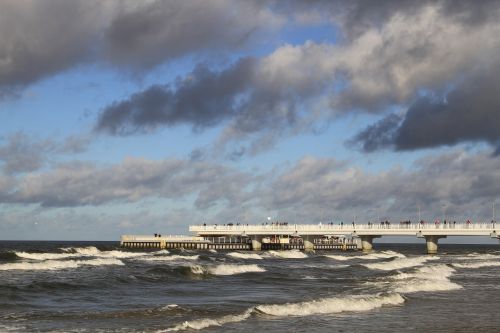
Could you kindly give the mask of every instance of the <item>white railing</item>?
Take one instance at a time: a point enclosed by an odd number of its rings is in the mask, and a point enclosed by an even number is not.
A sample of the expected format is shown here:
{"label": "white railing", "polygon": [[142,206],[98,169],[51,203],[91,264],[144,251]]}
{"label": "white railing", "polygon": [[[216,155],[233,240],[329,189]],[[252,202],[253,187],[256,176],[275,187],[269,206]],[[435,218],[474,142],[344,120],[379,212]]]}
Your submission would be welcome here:
{"label": "white railing", "polygon": [[377,230],[385,232],[392,231],[416,231],[414,232],[429,230],[435,231],[440,230],[453,232],[454,231],[478,231],[491,232],[496,230],[496,223],[490,223],[417,223],[407,224],[403,223],[381,224],[350,224],[341,225],[337,224],[291,224],[285,225],[281,224],[253,225],[193,225],[189,227],[189,231],[194,232],[220,232],[227,233],[236,232],[240,233],[245,232],[310,232],[327,233],[330,231],[334,232],[373,231]]}
{"label": "white railing", "polygon": [[131,242],[135,241],[142,242],[146,241],[149,242],[153,242],[157,241],[158,242],[165,241],[169,242],[180,241],[202,241],[203,237],[194,236],[180,235],[168,235],[159,237],[152,235],[121,235],[121,242]]}

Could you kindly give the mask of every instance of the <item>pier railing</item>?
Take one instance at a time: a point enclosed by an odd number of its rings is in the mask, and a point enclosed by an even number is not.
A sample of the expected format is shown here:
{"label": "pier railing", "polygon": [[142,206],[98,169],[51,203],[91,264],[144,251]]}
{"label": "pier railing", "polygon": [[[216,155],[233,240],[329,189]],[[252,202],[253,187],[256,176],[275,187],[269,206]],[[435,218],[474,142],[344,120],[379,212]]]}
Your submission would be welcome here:
{"label": "pier railing", "polygon": [[414,235],[420,232],[447,235],[487,235],[496,231],[496,223],[418,223],[362,224],[350,223],[341,225],[337,224],[288,224],[242,225],[193,225],[189,227],[189,231],[199,235],[208,234],[245,234],[249,235],[254,234],[295,234],[348,234],[354,233],[361,234],[386,235]]}

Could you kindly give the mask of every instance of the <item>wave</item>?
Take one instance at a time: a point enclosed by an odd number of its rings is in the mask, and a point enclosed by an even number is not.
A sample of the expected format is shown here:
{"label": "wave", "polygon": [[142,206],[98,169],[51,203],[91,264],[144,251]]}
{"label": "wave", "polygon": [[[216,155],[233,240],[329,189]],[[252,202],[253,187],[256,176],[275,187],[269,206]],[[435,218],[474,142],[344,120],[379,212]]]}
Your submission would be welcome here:
{"label": "wave", "polygon": [[209,249],[208,251],[212,253],[217,253],[217,250],[213,249]]}
{"label": "wave", "polygon": [[387,250],[389,251],[384,251],[357,256],[341,255],[323,255],[326,257],[336,260],[343,261],[355,259],[371,260],[382,259],[386,259],[396,257],[401,258],[405,258],[406,256],[400,253],[393,251]]}
{"label": "wave", "polygon": [[255,253],[245,253],[235,252],[231,252],[226,255],[233,257],[234,258],[245,259],[249,259],[262,260],[263,258],[259,255]]}
{"label": "wave", "polygon": [[80,254],[72,253],[37,253],[19,252],[15,252],[16,256],[20,258],[35,260],[51,260],[64,259],[78,257],[82,256]]}
{"label": "wave", "polygon": [[430,260],[438,260],[440,257],[423,256],[422,257],[406,258],[400,258],[389,261],[377,263],[363,264],[362,265],[370,269],[385,270],[385,271],[392,270],[407,268],[411,267],[420,266],[426,262]]}
{"label": "wave", "polygon": [[145,256],[149,256],[157,254],[166,254],[170,253],[166,250],[162,250],[154,252],[133,252],[116,250],[104,251],[100,250],[94,246],[90,246],[88,247],[64,248],[60,249],[71,255],[78,255],[86,257],[116,258],[124,259],[128,258],[132,258]]}
{"label": "wave", "polygon": [[457,263],[455,263],[451,264],[455,267],[460,268],[474,268],[491,267],[500,266],[500,261],[482,261],[484,262],[466,263],[461,263],[463,264]]}
{"label": "wave", "polygon": [[267,271],[263,268],[254,264],[248,265],[223,264],[222,264],[212,267],[206,267],[199,265],[191,265],[190,268],[191,273],[200,275],[202,274],[225,275],[233,275],[254,272],[263,272]]}
{"label": "wave", "polygon": [[306,316],[320,314],[326,314],[346,312],[358,312],[367,311],[389,305],[396,305],[403,304],[405,300],[400,294],[395,293],[383,296],[376,295],[360,296],[352,296],[328,298],[306,302],[268,305],[260,305],[256,307],[256,310],[262,313],[275,316]]}
{"label": "wave", "polygon": [[304,253],[297,250],[279,251],[275,251],[271,250],[271,251],[266,252],[272,256],[281,258],[292,259],[301,259],[309,257]]}
{"label": "wave", "polygon": [[112,258],[98,258],[100,259],[80,260],[48,260],[37,262],[27,262],[13,263],[0,265],[0,270],[57,270],[75,268],[82,266],[88,265],[92,266],[115,265],[124,265],[122,261]]}
{"label": "wave", "polygon": [[421,267],[412,273],[400,273],[392,277],[393,280],[397,280],[393,284],[394,291],[404,293],[439,291],[445,291],[461,289],[464,288],[460,285],[452,282],[448,279],[452,276],[455,271],[454,269],[446,265],[440,264],[441,265],[436,265]]}
{"label": "wave", "polygon": [[207,318],[189,321],[184,322],[171,328],[164,330],[157,331],[157,333],[170,332],[190,329],[199,330],[207,328],[213,326],[221,326],[225,324],[243,321],[249,318],[252,314],[254,310],[252,307],[241,314],[233,315],[228,315],[220,317],[215,319]]}
{"label": "wave", "polygon": [[187,260],[197,260],[199,259],[199,255],[188,256],[176,255],[171,255],[169,256],[154,256],[150,257],[138,258],[138,260],[145,261],[168,261]]}
{"label": "wave", "polygon": [[199,330],[214,326],[221,326],[228,323],[240,322],[248,319],[255,313],[260,313],[275,316],[305,316],[319,314],[326,314],[346,312],[358,312],[367,311],[385,306],[403,304],[406,300],[400,295],[396,293],[384,296],[375,295],[361,296],[348,296],[341,298],[328,298],[306,302],[269,305],[259,305],[254,308],[250,308],[240,314],[223,316],[215,319],[210,318],[206,318],[184,322],[173,327],[157,331],[159,333],[187,330]]}

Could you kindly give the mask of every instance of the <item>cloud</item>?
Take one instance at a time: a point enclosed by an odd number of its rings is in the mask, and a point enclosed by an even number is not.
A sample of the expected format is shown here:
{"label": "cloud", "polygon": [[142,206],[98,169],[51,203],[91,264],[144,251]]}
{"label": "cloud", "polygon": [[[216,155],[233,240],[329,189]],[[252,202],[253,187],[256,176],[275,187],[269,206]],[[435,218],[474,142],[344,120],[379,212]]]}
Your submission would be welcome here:
{"label": "cloud", "polygon": [[441,215],[442,209],[441,205],[446,204],[448,215],[458,219],[467,215],[486,219],[490,217],[491,204],[500,193],[500,159],[493,158],[486,152],[475,154],[469,154],[464,151],[458,150],[453,152],[436,156],[430,155],[416,162],[414,166],[406,170],[397,167],[390,170],[377,173],[366,172],[359,168],[351,166],[334,159],[320,159],[309,157],[304,158],[291,167],[283,171],[263,189],[259,203],[263,207],[287,218],[304,223],[323,220],[333,217],[337,220],[351,221],[356,214],[359,220],[373,219],[378,215],[394,219],[401,219],[416,216],[417,205],[421,205],[429,220]]}
{"label": "cloud", "polygon": [[245,58],[221,72],[210,71],[205,65],[198,65],[190,75],[182,79],[176,79],[175,89],[165,86],[154,85],[143,91],[132,95],[129,99],[111,104],[102,111],[95,130],[106,131],[112,134],[129,134],[139,131],[146,131],[162,125],[171,126],[179,124],[188,124],[196,128],[203,128],[216,125],[235,114],[239,95],[244,93],[252,74],[255,63],[252,58]]}
{"label": "cloud", "polygon": [[3,202],[33,204],[39,204],[45,207],[67,207],[91,205],[98,206],[116,202],[136,202],[146,198],[164,198],[173,199],[180,198],[190,195],[196,195],[195,206],[200,209],[206,209],[220,201],[234,203],[245,199],[247,195],[245,189],[252,177],[246,174],[218,165],[206,163],[172,159],[161,161],[152,161],[143,159],[127,158],[120,164],[107,167],[98,167],[92,164],[79,162],[60,164],[48,171],[28,174],[18,178],[16,183]]}
{"label": "cloud", "polygon": [[[488,67],[497,61],[500,48],[500,40],[496,37],[500,32],[500,24],[489,15],[483,20],[473,20],[479,13],[465,5],[448,16],[447,1],[421,5],[409,11],[393,10],[378,26],[369,24],[364,31],[338,44],[307,42],[301,45],[283,45],[267,56],[250,60],[244,58],[217,72],[200,65],[190,74],[176,80],[175,86],[153,86],[128,98],[104,107],[96,129],[114,134],[129,134],[177,124],[190,124],[195,130],[225,124],[225,128],[215,145],[219,147],[234,144],[239,149],[243,143],[245,152],[254,154],[273,146],[279,138],[312,131],[318,124],[328,122],[343,114],[354,112],[382,113],[392,105],[407,105],[420,96],[422,90],[441,93],[460,80],[473,79],[478,67]],[[498,12],[498,4],[489,4],[490,12]],[[184,96],[194,103],[178,103]],[[238,81],[233,86],[226,83]]]}
{"label": "cloud", "polygon": [[257,35],[263,32],[268,32],[282,25],[282,19],[273,14],[266,6],[265,2],[253,1],[236,2],[225,0],[206,1],[202,0],[192,1],[152,1],[131,6],[121,11],[111,23],[105,34],[105,49],[111,62],[117,64],[122,64],[150,68],[167,61],[194,53],[230,51],[240,50],[255,41]]}
{"label": "cloud", "polygon": [[0,3],[0,96],[14,93],[18,89],[37,81],[76,67],[82,64],[96,64],[110,66],[126,72],[146,70],[181,57],[196,54],[199,58],[204,54],[214,54],[226,51],[242,50],[255,41],[255,36],[273,31],[283,23],[281,18],[270,12],[264,3],[256,1],[235,2],[224,0],[202,1],[151,1],[139,3],[135,1],[109,1],[81,0],[69,1],[59,0],[35,1],[31,0],[23,1],[7,0]]}
{"label": "cloud", "polygon": [[53,138],[47,138],[43,139],[31,137],[23,132],[15,132],[3,140],[0,139],[0,143],[5,142],[0,147],[0,165],[4,173],[8,175],[13,175],[35,171],[44,167],[58,156],[65,155],[85,152],[91,142],[91,138],[87,136],[71,136],[61,140],[57,140]]}
{"label": "cloud", "polygon": [[500,144],[500,97],[497,92],[497,88],[500,83],[500,68],[496,65],[481,70],[466,78],[442,97],[436,96],[424,96],[417,99],[409,108],[403,118],[395,115],[390,115],[357,134],[352,141],[358,143],[364,151],[372,151],[382,148],[390,147],[396,150],[413,150],[423,148],[430,148],[445,145],[453,145],[463,142],[485,142],[496,146]]}
{"label": "cloud", "polygon": [[0,163],[5,174],[14,174],[35,171],[42,167],[46,163],[47,155],[56,149],[56,145],[51,139],[39,140],[31,140],[31,138],[22,132],[17,132],[8,137],[4,145],[0,147]]}
{"label": "cloud", "polygon": [[43,78],[65,70],[88,60],[93,56],[93,43],[98,37],[99,30],[103,27],[108,10],[108,6],[93,0],[87,1],[71,1],[51,0],[42,2],[29,0],[25,1],[6,0],[0,3],[0,95],[26,85]]}

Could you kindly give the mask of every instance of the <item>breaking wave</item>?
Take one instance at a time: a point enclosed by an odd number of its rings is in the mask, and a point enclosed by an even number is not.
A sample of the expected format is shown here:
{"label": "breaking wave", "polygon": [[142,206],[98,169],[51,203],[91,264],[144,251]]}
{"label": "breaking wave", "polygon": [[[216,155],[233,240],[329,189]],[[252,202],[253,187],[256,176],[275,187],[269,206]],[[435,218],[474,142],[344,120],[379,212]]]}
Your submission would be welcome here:
{"label": "breaking wave", "polygon": [[449,278],[452,276],[455,271],[454,268],[441,264],[439,265],[435,265],[418,268],[414,273],[400,273],[392,277],[393,280],[397,280],[394,283],[394,291],[404,293],[439,291],[444,291],[462,289],[462,287],[458,284],[451,282]]}
{"label": "breaking wave", "polygon": [[138,260],[145,261],[167,261],[186,260],[197,260],[199,259],[199,255],[188,256],[176,255],[171,255],[169,256],[154,256],[150,257],[138,258]]}
{"label": "breaking wave", "polygon": [[192,274],[203,274],[224,275],[233,275],[254,272],[265,272],[265,269],[255,264],[247,265],[223,264],[221,264],[214,267],[204,267],[200,265],[191,265],[190,267]]}
{"label": "breaking wave", "polygon": [[81,257],[81,255],[80,254],[72,253],[37,253],[19,252],[15,252],[16,256],[22,258],[34,260],[51,260],[64,259],[77,257]]}
{"label": "breaking wave", "polygon": [[339,255],[323,255],[326,257],[336,260],[343,261],[355,259],[371,260],[380,259],[386,259],[396,257],[401,258],[405,258],[406,256],[400,253],[394,251],[388,250],[389,251],[384,251],[357,256]]}
{"label": "breaking wave", "polygon": [[500,266],[500,261],[482,261],[484,262],[466,263],[455,263],[451,264],[455,267],[460,268],[476,268],[489,267]]}
{"label": "breaking wave", "polygon": [[385,270],[385,271],[392,270],[407,268],[411,267],[420,266],[426,262],[430,260],[438,260],[439,257],[432,256],[434,257],[428,256],[423,257],[405,258],[400,258],[389,261],[377,263],[363,264],[362,265],[370,269]]}
{"label": "breaking wave", "polygon": [[243,321],[247,319],[251,316],[253,312],[253,307],[241,314],[235,315],[228,315],[220,317],[215,319],[207,318],[183,322],[183,323],[167,329],[158,331],[157,333],[177,331],[190,329],[199,330],[213,326],[221,326],[228,323],[238,322]]}
{"label": "breaking wave", "polygon": [[298,250],[278,251],[274,251],[270,250],[272,251],[268,251],[268,254],[275,257],[291,259],[301,259],[309,257],[304,253]]}
{"label": "breaking wave", "polygon": [[158,331],[158,333],[186,330],[190,329],[195,330],[199,330],[214,326],[221,326],[225,324],[243,321],[248,319],[255,313],[261,313],[274,316],[286,317],[287,316],[306,316],[318,314],[326,314],[346,312],[358,312],[367,311],[386,306],[403,304],[405,300],[401,295],[396,293],[384,296],[375,295],[373,296],[349,296],[341,298],[327,298],[319,300],[297,303],[293,303],[269,305],[259,305],[254,308],[250,308],[241,314],[233,315],[228,315],[217,318],[206,318],[184,322],[173,327]]}
{"label": "breaking wave", "polygon": [[76,268],[87,265],[93,266],[116,265],[124,265],[122,261],[112,258],[98,258],[100,259],[80,260],[48,260],[37,262],[29,262],[13,263],[0,265],[0,270],[58,270],[63,269]]}
{"label": "breaking wave", "polygon": [[337,297],[298,303],[293,303],[269,305],[260,305],[256,307],[257,311],[270,315],[277,316],[306,316],[318,314],[326,314],[346,312],[356,312],[367,311],[389,305],[396,305],[403,304],[405,300],[400,294],[395,293],[384,296],[374,295],[376,296],[355,296]]}
{"label": "breaking wave", "polygon": [[263,258],[259,255],[255,253],[245,253],[235,252],[232,252],[227,254],[227,255],[232,257],[234,258],[245,259],[249,259],[262,260]]}

